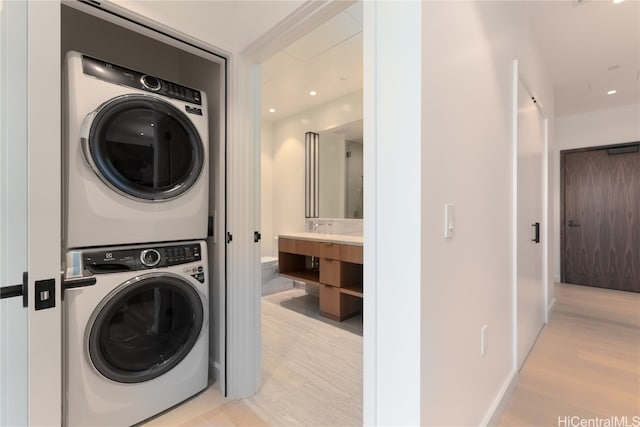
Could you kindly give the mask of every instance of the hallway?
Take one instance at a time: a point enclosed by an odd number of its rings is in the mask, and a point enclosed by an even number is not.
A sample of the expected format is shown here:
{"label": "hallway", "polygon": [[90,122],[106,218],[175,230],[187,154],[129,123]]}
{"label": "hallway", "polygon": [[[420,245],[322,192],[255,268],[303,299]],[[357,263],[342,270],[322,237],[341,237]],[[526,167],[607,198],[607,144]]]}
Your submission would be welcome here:
{"label": "hallway", "polygon": [[[499,422],[499,426],[546,426],[607,425],[640,426],[640,294],[559,283],[556,287],[556,303],[550,316],[549,324],[545,326],[521,371],[510,400],[507,404]],[[581,420],[600,418],[603,424],[580,424]],[[617,417],[610,425],[606,422],[613,417]]]}

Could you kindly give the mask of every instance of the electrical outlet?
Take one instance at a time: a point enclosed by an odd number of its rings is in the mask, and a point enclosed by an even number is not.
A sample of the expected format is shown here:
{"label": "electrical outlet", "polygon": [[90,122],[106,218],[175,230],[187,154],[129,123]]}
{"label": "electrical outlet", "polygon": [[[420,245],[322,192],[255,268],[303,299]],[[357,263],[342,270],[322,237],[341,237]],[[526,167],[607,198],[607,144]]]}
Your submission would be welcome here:
{"label": "electrical outlet", "polygon": [[488,325],[484,325],[481,329],[481,340],[480,353],[482,357],[484,357],[487,351],[488,345]]}

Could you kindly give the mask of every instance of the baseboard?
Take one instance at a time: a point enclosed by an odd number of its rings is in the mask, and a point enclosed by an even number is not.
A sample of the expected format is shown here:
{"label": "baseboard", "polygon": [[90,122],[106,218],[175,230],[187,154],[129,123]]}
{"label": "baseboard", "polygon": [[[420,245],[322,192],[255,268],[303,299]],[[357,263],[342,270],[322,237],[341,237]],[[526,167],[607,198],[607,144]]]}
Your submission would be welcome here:
{"label": "baseboard", "polygon": [[548,315],[549,313],[550,315],[553,310],[554,306],[556,302],[556,298],[554,297],[548,307]]}
{"label": "baseboard", "polygon": [[514,369],[509,375],[501,388],[484,418],[480,424],[482,426],[497,426],[506,404],[509,400],[514,390],[517,379],[517,370]]}

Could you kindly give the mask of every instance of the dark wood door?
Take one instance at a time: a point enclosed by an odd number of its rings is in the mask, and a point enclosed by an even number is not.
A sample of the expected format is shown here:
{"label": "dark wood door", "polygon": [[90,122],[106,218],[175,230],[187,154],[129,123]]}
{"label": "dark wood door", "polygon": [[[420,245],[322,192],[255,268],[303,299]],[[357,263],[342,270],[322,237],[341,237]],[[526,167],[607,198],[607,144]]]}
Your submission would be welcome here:
{"label": "dark wood door", "polygon": [[610,155],[606,149],[588,151],[568,152],[563,153],[564,202],[563,245],[563,282],[579,284],[629,291],[640,292],[640,152]]}

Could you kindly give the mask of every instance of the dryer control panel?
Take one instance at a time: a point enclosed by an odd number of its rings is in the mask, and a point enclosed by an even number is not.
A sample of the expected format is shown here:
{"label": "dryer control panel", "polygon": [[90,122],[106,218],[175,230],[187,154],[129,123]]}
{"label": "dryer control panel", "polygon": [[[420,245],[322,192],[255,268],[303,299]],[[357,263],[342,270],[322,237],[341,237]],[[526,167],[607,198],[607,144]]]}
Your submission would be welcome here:
{"label": "dryer control panel", "polygon": [[200,243],[189,243],[167,246],[140,247],[130,248],[104,249],[93,251],[85,251],[81,253],[81,259],[84,269],[93,274],[102,274],[128,271],[132,271],[173,266],[201,261],[201,250]]}
{"label": "dryer control panel", "polygon": [[184,101],[198,105],[202,105],[201,92],[197,90],[133,70],[85,55],[82,55],[82,62],[83,72],[86,74],[108,82],[162,95],[168,97]]}

